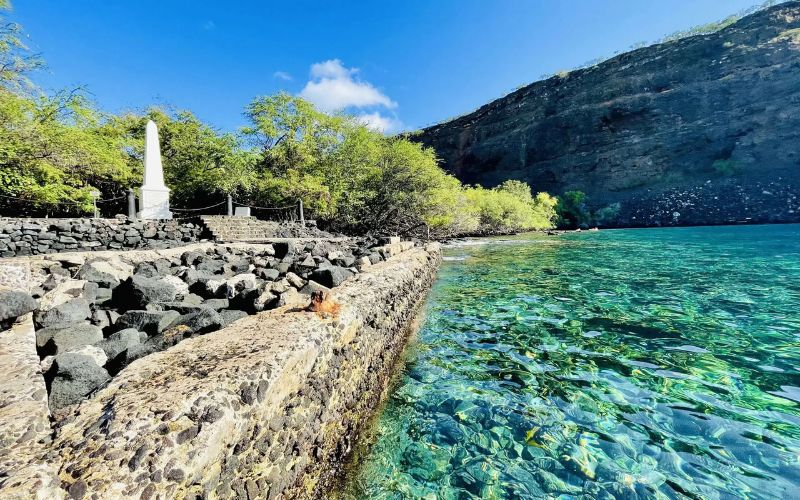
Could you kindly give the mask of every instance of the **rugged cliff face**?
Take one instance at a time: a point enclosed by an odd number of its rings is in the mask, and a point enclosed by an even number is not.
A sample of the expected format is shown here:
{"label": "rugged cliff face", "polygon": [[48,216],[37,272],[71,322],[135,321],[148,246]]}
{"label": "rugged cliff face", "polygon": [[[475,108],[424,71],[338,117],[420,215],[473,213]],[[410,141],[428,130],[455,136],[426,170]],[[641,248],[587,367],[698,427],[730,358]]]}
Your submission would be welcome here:
{"label": "rugged cliff face", "polygon": [[715,224],[743,222],[800,222],[800,2],[790,2],[755,13],[716,33],[691,37],[628,52],[597,65],[528,85],[465,116],[424,130],[413,138],[434,147],[448,169],[464,182],[494,186],[509,178],[528,181],[533,189],[558,194],[571,190],[585,191],[591,209],[607,208],[605,226],[637,226]]}

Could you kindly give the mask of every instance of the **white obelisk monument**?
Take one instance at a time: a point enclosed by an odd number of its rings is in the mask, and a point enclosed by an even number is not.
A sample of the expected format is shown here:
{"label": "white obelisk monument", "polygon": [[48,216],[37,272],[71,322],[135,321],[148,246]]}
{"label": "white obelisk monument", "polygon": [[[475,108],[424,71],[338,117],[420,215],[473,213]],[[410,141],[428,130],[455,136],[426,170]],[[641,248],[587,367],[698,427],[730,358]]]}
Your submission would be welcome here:
{"label": "white obelisk monument", "polygon": [[172,219],[172,213],[169,209],[169,190],[164,183],[163,171],[157,127],[153,120],[148,120],[146,127],[144,161],[144,177],[140,192],[139,217],[143,219]]}

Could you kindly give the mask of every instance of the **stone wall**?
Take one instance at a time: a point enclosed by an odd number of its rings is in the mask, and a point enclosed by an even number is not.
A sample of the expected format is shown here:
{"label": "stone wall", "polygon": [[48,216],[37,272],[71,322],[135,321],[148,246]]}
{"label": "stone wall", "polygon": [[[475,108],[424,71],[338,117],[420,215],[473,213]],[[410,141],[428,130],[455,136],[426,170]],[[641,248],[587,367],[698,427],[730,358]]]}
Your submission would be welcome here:
{"label": "stone wall", "polygon": [[113,219],[43,219],[0,218],[0,258],[74,251],[116,250],[148,248],[159,249],[174,247],[200,241],[205,227],[199,222],[168,220],[136,221],[122,217]]}
{"label": "stone wall", "polygon": [[[55,430],[55,442],[28,433],[39,445],[16,454],[4,465],[7,477],[0,480],[0,492],[5,497],[59,496],[111,498],[124,497],[149,498],[202,497],[299,498],[321,497],[352,448],[352,444],[386,389],[392,368],[404,346],[415,312],[433,281],[439,258],[439,246],[415,247],[411,244],[390,244],[379,248],[386,260],[362,269],[330,292],[330,299],[313,313],[295,303],[243,318],[217,332],[187,339],[166,350],[143,357],[126,366],[103,388],[61,417]],[[178,249],[155,252],[162,258]]]}

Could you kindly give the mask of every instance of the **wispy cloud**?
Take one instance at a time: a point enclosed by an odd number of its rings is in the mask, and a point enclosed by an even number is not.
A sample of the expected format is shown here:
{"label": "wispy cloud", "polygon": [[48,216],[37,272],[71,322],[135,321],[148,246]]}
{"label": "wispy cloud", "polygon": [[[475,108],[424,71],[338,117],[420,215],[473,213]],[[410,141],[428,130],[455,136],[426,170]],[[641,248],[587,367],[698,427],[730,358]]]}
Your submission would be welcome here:
{"label": "wispy cloud", "polygon": [[399,107],[397,103],[370,83],[358,78],[358,68],[348,68],[338,58],[312,64],[310,70],[310,79],[301,91],[300,96],[310,101],[325,112],[346,111],[353,112],[357,118],[371,128],[385,133],[399,130],[403,125],[394,115],[393,110]]}
{"label": "wispy cloud", "polygon": [[211,31],[216,29],[216,25],[214,21],[210,20],[208,20],[203,23],[202,28],[207,31]]}
{"label": "wispy cloud", "polygon": [[291,75],[287,72],[278,70],[280,71],[276,71],[273,75],[274,78],[286,81],[290,81],[293,79]]}

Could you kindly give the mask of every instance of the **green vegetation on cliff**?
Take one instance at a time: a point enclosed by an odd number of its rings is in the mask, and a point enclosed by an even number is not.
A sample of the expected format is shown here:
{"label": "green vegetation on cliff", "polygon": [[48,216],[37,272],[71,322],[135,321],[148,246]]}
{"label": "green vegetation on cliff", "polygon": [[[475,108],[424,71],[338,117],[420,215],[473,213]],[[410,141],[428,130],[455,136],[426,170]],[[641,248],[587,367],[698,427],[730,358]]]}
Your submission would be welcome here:
{"label": "green vegetation on cliff", "polygon": [[[92,210],[91,192],[99,189],[102,199],[123,198],[128,188],[141,184],[144,130],[147,120],[154,120],[159,128],[166,182],[172,190],[173,206],[201,208],[232,194],[238,205],[273,206],[292,204],[301,198],[311,215],[335,230],[358,232],[381,230],[403,231],[427,227],[436,235],[517,231],[553,227],[555,199],[544,193],[533,196],[527,184],[513,180],[494,189],[464,186],[440,167],[434,151],[400,136],[386,137],[346,114],[325,114],[303,99],[285,93],[253,99],[244,112],[249,123],[236,134],[218,132],[188,111],[169,112],[153,107],[144,111],[112,115],[101,112],[80,89],[46,96],[30,82],[29,74],[43,64],[22,43],[20,26],[0,21],[0,88],[0,213],[7,215],[84,215]],[[0,9],[8,8],[8,2],[0,0]]]}

